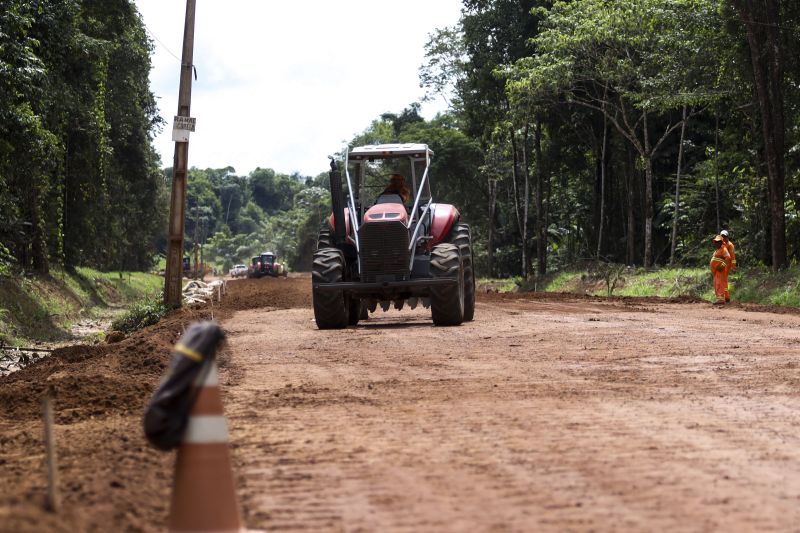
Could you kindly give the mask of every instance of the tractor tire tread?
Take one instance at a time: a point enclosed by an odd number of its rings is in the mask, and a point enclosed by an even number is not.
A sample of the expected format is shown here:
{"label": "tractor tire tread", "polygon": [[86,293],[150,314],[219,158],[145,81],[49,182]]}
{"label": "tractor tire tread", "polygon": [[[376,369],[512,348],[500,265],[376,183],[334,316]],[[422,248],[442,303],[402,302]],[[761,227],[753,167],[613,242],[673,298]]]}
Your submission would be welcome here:
{"label": "tractor tire tread", "polygon": [[[315,320],[319,329],[341,329],[347,327],[349,320],[349,304],[342,291],[332,291],[312,289],[312,296]],[[343,274],[345,262],[343,253],[335,248],[323,248],[315,252],[312,264],[312,283],[335,283],[343,281]]]}
{"label": "tractor tire tread", "polygon": [[464,271],[464,321],[472,321],[474,317],[476,288],[473,264],[473,257],[471,241],[471,231],[469,225],[465,224],[458,224],[453,228],[450,243],[458,247],[462,260]]}
{"label": "tractor tire tread", "polygon": [[453,326],[461,324],[464,320],[463,265],[458,249],[455,245],[448,243],[442,243],[435,246],[431,253],[431,275],[435,278],[454,278],[458,280],[458,285],[437,286],[431,287],[431,311],[434,324],[438,326]]}

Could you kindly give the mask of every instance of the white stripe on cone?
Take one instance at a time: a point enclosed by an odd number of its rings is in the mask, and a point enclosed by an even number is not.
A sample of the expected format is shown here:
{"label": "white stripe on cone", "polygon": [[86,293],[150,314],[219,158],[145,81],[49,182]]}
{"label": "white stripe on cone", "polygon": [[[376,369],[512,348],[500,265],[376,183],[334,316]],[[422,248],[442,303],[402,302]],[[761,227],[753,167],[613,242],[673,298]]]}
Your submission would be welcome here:
{"label": "white stripe on cone", "polygon": [[205,387],[219,386],[219,379],[218,375],[217,366],[215,362],[211,362],[209,367],[204,377],[202,370],[197,378],[195,382],[198,386]]}
{"label": "white stripe on cone", "polygon": [[195,415],[190,417],[183,439],[183,443],[198,444],[228,443],[228,433],[225,415],[200,416]]}

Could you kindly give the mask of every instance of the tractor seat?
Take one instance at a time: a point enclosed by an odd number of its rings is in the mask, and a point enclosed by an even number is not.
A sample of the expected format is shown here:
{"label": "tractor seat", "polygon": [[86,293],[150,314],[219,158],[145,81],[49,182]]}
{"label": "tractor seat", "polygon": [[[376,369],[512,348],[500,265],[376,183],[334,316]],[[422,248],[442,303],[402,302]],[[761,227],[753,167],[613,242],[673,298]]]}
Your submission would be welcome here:
{"label": "tractor seat", "polygon": [[404,203],[401,196],[397,194],[382,194],[376,199],[375,205],[384,204],[400,204],[404,206],[407,214],[411,214],[410,213],[411,208]]}
{"label": "tractor seat", "polygon": [[394,194],[381,194],[376,201],[374,205],[392,203],[401,204],[405,205],[400,195]]}

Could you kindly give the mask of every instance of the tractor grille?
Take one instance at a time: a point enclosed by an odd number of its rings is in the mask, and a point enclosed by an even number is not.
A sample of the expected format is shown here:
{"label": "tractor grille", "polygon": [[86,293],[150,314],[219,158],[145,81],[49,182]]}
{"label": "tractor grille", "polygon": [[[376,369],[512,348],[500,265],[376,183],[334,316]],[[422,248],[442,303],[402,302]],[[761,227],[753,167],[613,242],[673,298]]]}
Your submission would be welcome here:
{"label": "tractor grille", "polygon": [[409,242],[409,233],[405,225],[399,221],[364,223],[359,232],[362,280],[366,282],[387,281],[396,281],[408,279],[410,255],[408,250]]}

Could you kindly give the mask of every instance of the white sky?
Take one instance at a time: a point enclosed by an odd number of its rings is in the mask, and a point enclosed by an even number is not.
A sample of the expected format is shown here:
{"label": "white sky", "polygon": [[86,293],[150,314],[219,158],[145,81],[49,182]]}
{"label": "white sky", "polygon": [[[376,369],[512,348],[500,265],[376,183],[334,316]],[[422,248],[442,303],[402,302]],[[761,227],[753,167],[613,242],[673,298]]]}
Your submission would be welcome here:
{"label": "white sky", "polygon": [[[424,45],[433,29],[454,25],[460,17],[461,0],[282,0],[197,0],[194,57],[199,79],[193,81],[191,115],[197,119],[196,132],[191,134],[188,165],[201,168],[233,166],[241,176],[258,167],[268,167],[280,172],[314,176],[327,169],[327,155],[332,154],[384,112],[399,113],[412,102],[420,100],[425,92],[419,87],[418,68],[424,61]],[[151,87],[158,100],[161,116],[169,123],[154,142],[165,166],[173,166],[174,144],[171,139],[172,117],[176,114],[180,69],[181,54],[186,2],[182,0],[134,0],[155,43]],[[423,104],[423,115],[430,118],[447,107],[442,101]]]}

